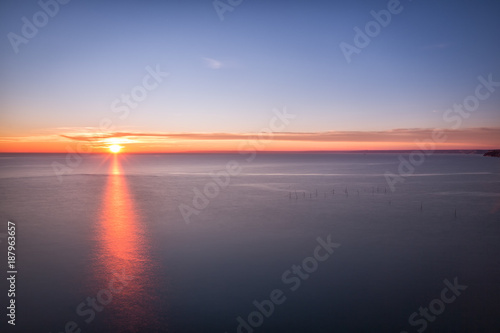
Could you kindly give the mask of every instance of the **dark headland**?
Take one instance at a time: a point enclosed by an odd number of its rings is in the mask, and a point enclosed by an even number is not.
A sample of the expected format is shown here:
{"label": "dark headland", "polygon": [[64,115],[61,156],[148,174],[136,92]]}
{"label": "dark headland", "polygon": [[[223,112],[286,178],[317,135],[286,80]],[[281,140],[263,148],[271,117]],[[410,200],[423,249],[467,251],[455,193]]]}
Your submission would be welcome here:
{"label": "dark headland", "polygon": [[496,157],[500,157],[500,150],[492,150],[487,152],[482,156]]}

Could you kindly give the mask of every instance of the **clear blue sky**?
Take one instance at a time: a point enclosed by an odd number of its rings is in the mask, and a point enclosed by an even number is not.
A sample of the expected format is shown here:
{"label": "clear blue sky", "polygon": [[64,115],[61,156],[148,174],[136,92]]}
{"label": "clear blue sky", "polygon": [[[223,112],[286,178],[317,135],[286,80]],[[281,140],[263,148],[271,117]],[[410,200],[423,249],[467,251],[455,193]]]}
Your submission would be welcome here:
{"label": "clear blue sky", "polygon": [[[445,110],[474,92],[478,76],[491,74],[500,82],[500,3],[496,0],[464,1],[443,0],[433,1],[427,0],[401,1],[402,13],[392,16],[392,22],[348,63],[338,45],[342,42],[353,43],[355,25],[362,28],[372,18],[369,11],[386,9],[388,1],[279,1],[245,0],[232,11],[225,12],[221,22],[211,1],[115,1],[109,2],[74,0],[60,7],[59,12],[26,44],[19,45],[19,52],[15,53],[6,35],[11,32],[21,35],[22,17],[30,19],[40,8],[36,1],[3,0],[0,5],[0,107],[1,135],[11,136],[21,133],[41,133],[56,128],[96,127],[100,118],[111,115],[110,104],[142,81],[146,66],[159,66],[170,75],[124,120],[116,123],[119,130],[170,132],[242,132],[257,131],[267,124],[274,108],[286,107],[298,117],[286,130],[294,132],[365,131],[413,128],[451,127],[441,119]],[[465,127],[500,127],[500,90],[481,104],[478,111],[466,120]]]}

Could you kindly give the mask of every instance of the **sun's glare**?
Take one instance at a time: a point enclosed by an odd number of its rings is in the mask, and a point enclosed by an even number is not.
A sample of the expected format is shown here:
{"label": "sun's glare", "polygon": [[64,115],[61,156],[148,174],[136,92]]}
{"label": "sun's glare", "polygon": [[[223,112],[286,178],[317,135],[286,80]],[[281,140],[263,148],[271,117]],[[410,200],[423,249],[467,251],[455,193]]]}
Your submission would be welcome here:
{"label": "sun's glare", "polygon": [[119,153],[122,148],[122,146],[118,145],[111,145],[110,147],[109,145],[109,150],[113,153]]}

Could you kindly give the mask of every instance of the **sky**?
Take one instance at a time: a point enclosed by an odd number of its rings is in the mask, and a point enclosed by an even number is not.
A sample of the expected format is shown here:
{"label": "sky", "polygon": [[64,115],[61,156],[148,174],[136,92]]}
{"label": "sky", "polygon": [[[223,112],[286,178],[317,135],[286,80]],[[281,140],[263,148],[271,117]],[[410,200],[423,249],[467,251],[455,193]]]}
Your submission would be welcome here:
{"label": "sky", "polygon": [[[500,3],[496,0],[465,1],[439,0],[342,1],[296,0],[285,1],[243,0],[142,1],[44,0],[2,0],[0,7],[0,152],[67,152],[73,150],[102,152],[115,143],[128,152],[236,151],[248,148],[265,151],[415,149],[421,141],[433,141],[438,149],[495,149],[500,143],[500,22]],[[446,133],[446,139],[436,142],[432,134],[439,129]]]}

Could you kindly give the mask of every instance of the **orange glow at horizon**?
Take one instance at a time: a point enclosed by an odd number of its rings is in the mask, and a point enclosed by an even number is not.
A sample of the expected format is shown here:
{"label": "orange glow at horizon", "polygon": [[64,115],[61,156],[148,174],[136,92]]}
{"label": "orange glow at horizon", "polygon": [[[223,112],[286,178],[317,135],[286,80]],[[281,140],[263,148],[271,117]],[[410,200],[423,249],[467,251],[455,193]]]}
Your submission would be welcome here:
{"label": "orange glow at horizon", "polygon": [[446,140],[437,142],[433,138],[432,129],[410,129],[375,131],[357,131],[305,133],[277,133],[268,140],[260,138],[258,133],[174,133],[170,136],[160,133],[132,133],[104,133],[94,139],[90,136],[75,134],[72,140],[63,135],[10,137],[0,137],[0,153],[69,153],[73,154],[94,153],[126,153],[135,153],[229,152],[250,151],[281,151],[285,152],[302,151],[341,151],[372,150],[414,150],[419,149],[419,143],[425,142],[436,150],[464,150],[471,149],[488,150],[497,149],[500,141],[500,128],[467,128],[460,130],[445,130]]}
{"label": "orange glow at horizon", "polygon": [[[368,150],[415,150],[419,148],[415,143],[401,142],[314,142],[305,141],[280,142],[276,141],[264,145],[255,151],[281,151],[285,152],[304,151],[345,151]],[[187,140],[184,142],[178,142],[174,145],[139,143],[131,144],[127,145],[127,152],[120,151],[118,154],[134,153],[172,153],[195,152],[239,152],[238,148],[244,141],[236,143],[207,141],[205,142],[191,142]],[[76,152],[76,145],[45,143],[21,143],[23,144],[0,145],[0,153],[71,153]],[[484,144],[464,143],[455,143],[448,142],[436,144],[435,150],[465,150],[470,149],[489,150],[498,149],[498,144],[482,143]],[[90,149],[89,153],[111,153],[109,147]],[[246,145],[242,151],[251,150],[252,146]]]}

